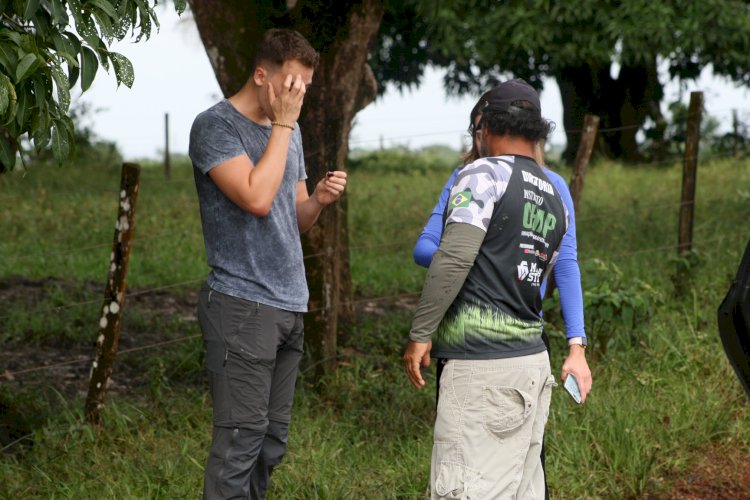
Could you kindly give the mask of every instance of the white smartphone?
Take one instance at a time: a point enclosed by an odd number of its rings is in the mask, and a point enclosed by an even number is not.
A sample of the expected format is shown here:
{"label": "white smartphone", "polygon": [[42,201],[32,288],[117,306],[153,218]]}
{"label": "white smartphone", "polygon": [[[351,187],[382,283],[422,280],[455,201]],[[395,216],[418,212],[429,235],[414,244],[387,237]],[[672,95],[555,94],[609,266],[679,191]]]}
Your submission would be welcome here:
{"label": "white smartphone", "polygon": [[564,382],[564,387],[566,390],[577,404],[581,404],[581,396],[579,388],[576,380],[574,376],[569,373]]}

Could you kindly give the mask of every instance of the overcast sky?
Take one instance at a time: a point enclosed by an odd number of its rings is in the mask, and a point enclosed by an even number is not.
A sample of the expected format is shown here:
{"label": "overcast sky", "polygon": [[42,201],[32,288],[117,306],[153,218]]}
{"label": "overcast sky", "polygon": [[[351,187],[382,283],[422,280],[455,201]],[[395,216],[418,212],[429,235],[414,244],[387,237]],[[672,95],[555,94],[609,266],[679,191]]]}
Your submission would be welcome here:
{"label": "overcast sky", "polygon": [[[162,27],[150,40],[136,44],[129,42],[116,44],[112,50],[123,54],[132,61],[135,71],[135,82],[132,89],[117,87],[114,75],[101,72],[92,86],[81,98],[98,110],[93,116],[94,131],[102,138],[116,142],[126,159],[157,158],[165,146],[164,115],[170,113],[170,150],[174,153],[187,153],[190,126],[195,116],[221,98],[220,91],[193,22],[187,15],[181,21],[171,7],[156,10]],[[402,94],[393,89],[358,114],[350,141],[350,147],[376,148],[382,143],[387,146],[397,144],[416,148],[432,144],[446,144],[457,149],[467,137],[465,133],[469,113],[476,97],[448,98],[443,91],[440,71],[428,70],[421,86],[416,90]],[[737,109],[746,124],[750,119],[750,93],[723,79],[712,78],[706,70],[700,80],[687,84],[683,98],[687,104],[690,90],[704,90],[707,112],[720,119],[726,130],[731,126],[731,109]],[[565,140],[562,124],[562,110],[558,88],[553,82],[548,80],[541,95],[544,116],[558,123],[550,142],[563,144]],[[667,102],[676,98],[679,90],[676,84],[667,87]]]}

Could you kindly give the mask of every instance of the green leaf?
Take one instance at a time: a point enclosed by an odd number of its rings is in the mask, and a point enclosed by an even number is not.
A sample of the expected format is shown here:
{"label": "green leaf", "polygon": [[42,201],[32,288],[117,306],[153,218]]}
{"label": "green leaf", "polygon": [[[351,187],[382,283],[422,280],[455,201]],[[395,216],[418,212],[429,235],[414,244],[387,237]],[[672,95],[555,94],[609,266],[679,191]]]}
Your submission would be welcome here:
{"label": "green leaf", "polygon": [[79,67],[70,65],[68,67],[68,77],[69,87],[72,88],[78,80],[80,73]]}
{"label": "green leaf", "polygon": [[98,63],[96,53],[88,47],[83,46],[81,52],[80,66],[81,74],[81,85],[82,91],[86,91],[91,85],[98,69]]}
{"label": "green leaf", "polygon": [[115,72],[118,85],[122,84],[131,89],[134,82],[134,70],[131,61],[121,54],[112,52],[110,56]]}
{"label": "green leaf", "polygon": [[57,55],[65,59],[68,65],[78,66],[77,54],[78,54],[75,47],[68,38],[56,32],[52,37],[53,42]]}
{"label": "green leaf", "polygon": [[40,0],[27,0],[23,15],[25,19],[29,19],[35,16],[36,13],[39,8],[40,4]]}
{"label": "green leaf", "polygon": [[108,16],[102,14],[101,11],[96,10],[92,12],[95,19],[96,19],[100,29],[101,33],[109,45],[112,41],[114,39],[116,34],[116,30],[113,26],[112,22]]}
{"label": "green leaf", "polygon": [[129,0],[120,0],[119,4],[118,5],[118,17],[122,18],[125,17],[126,12],[129,10]]}
{"label": "green leaf", "polygon": [[[25,53],[38,53],[39,51],[37,44],[35,36],[28,34],[24,34],[19,38],[19,42],[18,44],[21,50]],[[19,52],[19,58],[21,55]]]}
{"label": "green leaf", "polygon": [[27,89],[23,88],[19,88],[16,113],[15,119],[20,129],[23,129],[29,114],[30,101],[29,97],[29,93]]}
{"label": "green leaf", "polygon": [[12,42],[17,45],[20,45],[21,41],[21,34],[15,31],[7,30],[0,31],[0,36],[11,41]]}
{"label": "green leaf", "polygon": [[159,27],[158,21],[153,11],[145,0],[134,0],[138,7],[139,17],[140,24],[139,22],[140,33],[136,36],[135,42],[139,42],[144,36],[147,41],[151,37],[152,19],[157,28]]}
{"label": "green leaf", "polygon": [[6,90],[8,98],[7,110],[7,114],[4,112],[0,114],[7,115],[3,117],[3,123],[8,124],[12,122],[15,117],[17,109],[17,96],[15,88],[10,79],[4,74],[0,73],[0,83]]}
{"label": "green leaf", "polygon": [[19,82],[23,80],[36,70],[38,66],[39,62],[36,54],[28,53],[20,60],[16,69],[16,82]]}
{"label": "green leaf", "polygon": [[81,52],[82,45],[80,40],[74,33],[67,31],[64,34],[73,46],[75,50],[74,53],[76,55]]}
{"label": "green leaf", "polygon": [[16,147],[7,136],[7,132],[0,134],[0,161],[7,171],[13,170],[16,158]]}
{"label": "green leaf", "polygon": [[18,63],[18,59],[15,50],[15,46],[11,44],[7,43],[0,43],[0,63],[4,66],[6,70],[6,74],[14,74]]}
{"label": "green leaf", "polygon": [[634,327],[634,312],[633,308],[629,306],[624,306],[622,312],[622,316],[623,324],[628,327]]}
{"label": "green leaf", "polygon": [[89,0],[87,5],[91,5],[95,6],[102,11],[114,21],[118,19],[117,11],[114,6],[106,0]]}
{"label": "green leaf", "polygon": [[82,39],[92,47],[98,47],[102,43],[99,38],[95,23],[91,17],[90,13],[76,9],[71,1],[71,6],[73,17],[74,17],[76,30]]}
{"label": "green leaf", "polygon": [[6,75],[0,74],[0,116],[4,115],[7,111],[10,104],[10,93],[8,88],[5,84],[6,81],[9,81]]}
{"label": "green leaf", "polygon": [[60,165],[69,159],[70,149],[70,142],[65,125],[55,121],[55,125],[52,127],[51,144],[53,155]]}
{"label": "green leaf", "polygon": [[67,77],[59,66],[55,66],[51,68],[51,73],[57,88],[58,102],[62,112],[66,114],[70,104],[70,91]]}
{"label": "green leaf", "polygon": [[185,0],[174,0],[175,9],[176,11],[179,15],[183,14],[185,10],[187,5],[187,1]]}
{"label": "green leaf", "polygon": [[35,102],[35,106],[40,109],[47,100],[48,100],[48,96],[51,97],[51,88],[49,93],[46,84],[42,77],[38,75],[34,75],[33,79]]}
{"label": "green leaf", "polygon": [[69,23],[69,19],[66,7],[62,0],[51,0],[52,10],[52,14],[53,22],[58,25],[63,26],[67,26]]}
{"label": "green leaf", "polygon": [[97,52],[101,66],[108,72],[109,70],[109,51],[105,48],[100,48],[95,52]]}
{"label": "green leaf", "polygon": [[36,148],[46,147],[50,140],[50,117],[48,104],[45,101],[32,118],[32,122],[31,129],[33,132],[34,143]]}

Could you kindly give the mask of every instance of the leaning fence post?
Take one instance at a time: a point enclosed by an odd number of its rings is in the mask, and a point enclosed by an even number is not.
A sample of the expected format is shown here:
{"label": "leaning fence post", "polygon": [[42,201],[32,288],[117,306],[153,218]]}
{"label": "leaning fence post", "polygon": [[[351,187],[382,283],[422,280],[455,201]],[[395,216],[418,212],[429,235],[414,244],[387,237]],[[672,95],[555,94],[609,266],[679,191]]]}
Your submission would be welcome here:
{"label": "leaning fence post", "polygon": [[[569,185],[571,196],[573,201],[575,216],[578,217],[580,199],[582,194],[587,165],[589,164],[590,159],[596,140],[600,119],[597,115],[585,114],[582,131],[582,136],[575,160],[571,180]],[[545,298],[551,297],[556,287],[556,283],[554,279],[554,275],[550,273],[545,292]]]}
{"label": "leaning fence post", "polygon": [[740,150],[740,137],[739,121],[737,111],[737,109],[733,109],[732,112],[733,134],[733,146],[732,144],[733,152],[733,156],[738,159]]}
{"label": "leaning fence post", "polygon": [[85,418],[88,423],[99,424],[101,420],[101,410],[116,356],[118,347],[129,259],[134,231],[134,223],[136,203],[139,186],[140,165],[125,162],[122,169],[118,212],[115,228],[113,248],[110,259],[110,264],[96,343],[96,355],[92,365],[88,392],[85,404]]}
{"label": "leaning fence post", "polygon": [[584,185],[584,180],[587,166],[588,166],[596,139],[600,119],[597,115],[585,114],[582,132],[582,138],[577,153],[574,164],[572,177],[570,183],[570,190],[574,205],[574,209],[576,216],[579,214],[579,205]]}
{"label": "leaning fence post", "polygon": [[689,270],[684,261],[692,249],[692,240],[697,170],[701,124],[704,98],[702,92],[696,91],[691,94],[688,112],[685,151],[684,156],[681,200],[680,207],[678,253],[679,258],[677,272],[675,278],[675,283],[678,293],[684,292],[689,276]]}

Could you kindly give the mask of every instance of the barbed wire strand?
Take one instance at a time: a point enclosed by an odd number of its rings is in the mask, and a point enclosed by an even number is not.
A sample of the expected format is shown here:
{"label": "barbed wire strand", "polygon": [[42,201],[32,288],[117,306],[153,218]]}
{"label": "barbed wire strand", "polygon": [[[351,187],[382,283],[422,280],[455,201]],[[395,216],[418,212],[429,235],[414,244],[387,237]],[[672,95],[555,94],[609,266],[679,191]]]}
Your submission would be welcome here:
{"label": "barbed wire strand", "polygon": [[[62,249],[58,248],[35,254],[28,252],[13,258],[15,259],[30,259],[47,257],[59,254],[67,254],[101,248],[111,247],[111,243],[102,243],[100,244],[69,248]],[[676,154],[672,156],[654,161],[647,161],[642,164],[645,166],[662,166],[684,161],[684,154]],[[737,157],[731,152],[718,152],[714,153],[707,153],[700,157],[698,161],[714,160],[723,158],[730,159],[734,159]],[[133,244],[145,241],[158,239],[175,238],[174,233],[169,233],[165,232],[156,235],[137,237],[133,239]],[[179,237],[192,236],[193,233],[182,232],[177,234]],[[161,179],[161,182],[174,182],[170,180]],[[192,178],[183,180],[192,180]],[[418,134],[415,137],[422,135]]]}
{"label": "barbed wire strand", "polygon": [[[308,313],[318,312],[324,310],[347,308],[354,304],[373,302],[380,302],[390,299],[418,298],[422,292],[406,292],[402,293],[373,297],[369,297],[342,302],[332,308],[320,307],[308,309]],[[2,375],[11,382],[19,375],[52,369],[91,361],[94,357],[90,356],[85,358],[63,361],[47,365],[13,371],[6,370]],[[188,336],[120,350],[117,354],[122,355],[186,341],[200,337],[201,333]],[[616,254],[609,255],[610,260],[650,252],[675,249],[676,244],[654,247]],[[728,239],[735,235],[725,235],[703,240],[699,242],[693,241],[693,246],[716,242]],[[191,282],[183,282],[179,284],[170,285],[147,291],[166,289]],[[328,361],[328,359],[318,361],[317,363]],[[146,291],[132,294],[137,295]],[[313,367],[308,367],[307,370]]]}
{"label": "barbed wire strand", "polygon": [[[189,280],[127,293],[125,294],[125,298],[143,295],[187,285],[196,284],[205,281],[205,278],[197,278]],[[24,316],[29,316],[33,314],[48,312],[57,312],[64,309],[103,302],[103,299],[92,299],[47,308],[33,309],[25,312]],[[351,246],[349,250],[355,250],[359,251],[369,249],[394,247],[399,248],[399,251],[411,251],[412,248],[405,246],[401,249],[401,245],[412,242],[408,238],[397,242],[371,245]],[[643,252],[664,250],[677,245],[661,246],[650,249],[640,249],[633,252],[628,252],[622,255],[638,254]],[[693,202],[674,202],[669,204],[663,204],[646,207],[638,207],[642,209],[651,208],[662,208],[666,206],[685,205],[691,204]],[[304,255],[303,260],[314,258],[328,256],[329,252],[319,252],[319,253]],[[582,222],[598,219],[604,216],[597,215],[577,220],[577,226]],[[0,321],[17,316],[14,314],[0,316]],[[701,203],[709,203],[720,200],[721,198],[702,201]],[[702,242],[694,242],[694,244],[701,244]],[[709,242],[714,240],[704,240],[702,241]]]}
{"label": "barbed wire strand", "polygon": [[[4,376],[8,379],[12,379],[19,375],[82,363],[93,360],[92,356],[79,359],[63,361],[47,365],[13,371],[5,370],[0,376]],[[150,349],[176,343],[187,341],[201,336],[201,334],[195,334],[184,337],[168,340],[131,348],[119,350],[117,354],[126,354]],[[334,308],[338,309],[342,309],[354,304],[366,302],[378,302],[390,299],[399,299],[409,297],[417,297],[419,293],[409,292],[411,293],[405,293],[358,299],[341,303]],[[331,308],[314,308],[307,311],[309,313]]]}

